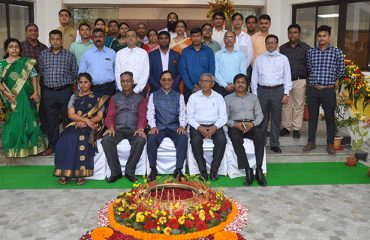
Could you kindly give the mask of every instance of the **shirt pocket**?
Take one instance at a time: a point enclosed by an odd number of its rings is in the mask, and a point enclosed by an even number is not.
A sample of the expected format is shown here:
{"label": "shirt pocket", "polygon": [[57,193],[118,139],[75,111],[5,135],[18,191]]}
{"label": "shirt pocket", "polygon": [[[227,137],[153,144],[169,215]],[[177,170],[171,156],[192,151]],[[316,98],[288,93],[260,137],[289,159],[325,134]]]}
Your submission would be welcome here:
{"label": "shirt pocket", "polygon": [[106,70],[113,71],[113,61],[111,60],[109,60],[105,58],[103,64],[104,69]]}

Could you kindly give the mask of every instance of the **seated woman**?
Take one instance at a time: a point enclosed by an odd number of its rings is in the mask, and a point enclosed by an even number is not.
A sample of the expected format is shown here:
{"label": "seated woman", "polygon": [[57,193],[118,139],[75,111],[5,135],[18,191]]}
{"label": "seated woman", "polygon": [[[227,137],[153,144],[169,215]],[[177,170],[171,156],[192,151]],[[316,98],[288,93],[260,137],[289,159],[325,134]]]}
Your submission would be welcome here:
{"label": "seated woman", "polygon": [[70,99],[68,106],[68,116],[73,122],[68,125],[64,130],[56,145],[55,152],[55,167],[54,176],[60,177],[58,182],[61,184],[66,184],[69,178],[77,178],[77,184],[81,185],[85,183],[85,177],[93,176],[94,170],[94,166],[95,140],[94,135],[99,128],[98,122],[99,124],[103,118],[104,106],[105,102],[108,100],[108,96],[96,97],[91,90],[92,79],[89,73],[80,73],[78,79],[80,92],[73,94]]}
{"label": "seated woman", "polygon": [[5,41],[4,46],[6,53],[3,60],[0,60],[0,95],[7,113],[5,122],[2,128],[2,143],[6,157],[26,157],[30,155],[36,155],[45,150],[45,140],[38,123],[36,103],[40,100],[37,87],[37,73],[35,69],[36,60],[29,58],[20,56],[20,42],[16,39],[10,38]]}
{"label": "seated woman", "polygon": [[183,49],[191,45],[192,43],[191,39],[186,37],[185,34],[187,29],[187,25],[186,24],[183,20],[179,20],[176,24],[176,28],[175,30],[177,34],[177,37],[171,39],[170,46],[171,49],[176,51],[180,53],[181,54]]}

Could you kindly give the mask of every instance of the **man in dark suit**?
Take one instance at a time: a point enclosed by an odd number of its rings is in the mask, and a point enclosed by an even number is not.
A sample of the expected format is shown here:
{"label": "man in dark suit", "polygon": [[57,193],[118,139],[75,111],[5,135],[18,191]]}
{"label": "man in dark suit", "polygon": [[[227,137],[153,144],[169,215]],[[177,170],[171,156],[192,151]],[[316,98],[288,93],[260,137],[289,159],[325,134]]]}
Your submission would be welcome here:
{"label": "man in dark suit", "polygon": [[160,81],[160,77],[163,71],[169,70],[173,75],[173,89],[179,92],[179,86],[181,78],[179,66],[180,60],[180,54],[173,50],[169,49],[170,39],[170,33],[166,31],[161,31],[159,34],[159,42],[160,48],[150,53],[149,54],[150,73],[149,77],[149,81],[151,88],[151,92],[157,91],[157,90],[161,89]]}

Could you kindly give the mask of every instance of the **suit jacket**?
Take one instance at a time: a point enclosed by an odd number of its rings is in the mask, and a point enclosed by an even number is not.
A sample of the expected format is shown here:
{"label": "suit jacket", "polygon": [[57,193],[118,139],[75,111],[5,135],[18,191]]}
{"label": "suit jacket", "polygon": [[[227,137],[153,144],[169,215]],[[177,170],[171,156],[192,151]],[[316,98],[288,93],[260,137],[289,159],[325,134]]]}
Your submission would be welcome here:
{"label": "suit jacket", "polygon": [[[163,71],[160,50],[160,48],[149,53],[149,58],[150,70],[149,81],[151,88],[151,92],[153,92],[160,89],[160,76]],[[172,88],[177,91],[179,91],[179,86],[181,78],[179,65],[180,63],[180,54],[177,52],[173,50],[169,49],[169,57],[168,70],[172,72],[174,81],[173,86]]]}

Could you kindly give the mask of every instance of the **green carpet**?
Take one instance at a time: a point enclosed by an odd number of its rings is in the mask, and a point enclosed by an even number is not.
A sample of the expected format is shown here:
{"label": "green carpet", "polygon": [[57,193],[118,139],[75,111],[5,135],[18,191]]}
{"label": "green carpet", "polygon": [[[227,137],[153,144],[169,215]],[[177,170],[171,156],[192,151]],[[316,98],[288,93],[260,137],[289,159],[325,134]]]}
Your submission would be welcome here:
{"label": "green carpet", "polygon": [[[334,184],[370,184],[370,178],[367,176],[368,168],[362,164],[359,164],[355,167],[348,167],[342,162],[336,162],[332,163],[326,162],[321,162],[317,163],[271,163],[267,165],[268,170],[267,179],[269,186],[313,185]],[[124,178],[110,185],[104,181],[98,180],[88,180],[85,185],[77,186],[75,182],[71,181],[66,185],[58,185],[57,178],[52,176],[53,170],[53,166],[2,166],[0,169],[0,189],[91,189],[124,189],[131,188],[132,183]],[[211,186],[216,187],[242,187],[244,178],[241,177],[232,179],[221,176],[219,180],[215,182],[211,182]],[[139,181],[144,181],[141,176]],[[253,186],[257,186],[256,181]]]}

